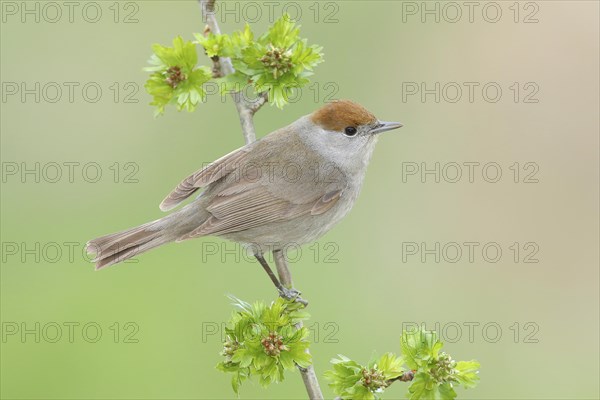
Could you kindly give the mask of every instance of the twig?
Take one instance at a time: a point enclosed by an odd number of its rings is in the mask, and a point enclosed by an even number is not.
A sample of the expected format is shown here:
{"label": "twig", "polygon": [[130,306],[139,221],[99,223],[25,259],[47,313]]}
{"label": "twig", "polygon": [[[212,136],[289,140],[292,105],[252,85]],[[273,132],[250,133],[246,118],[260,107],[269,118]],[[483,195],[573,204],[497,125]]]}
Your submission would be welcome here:
{"label": "twig", "polygon": [[[268,98],[266,92],[261,93],[257,99],[250,103],[245,101],[241,92],[233,92],[232,96],[238,112],[243,133],[246,144],[251,143],[256,140],[256,136],[253,118],[254,114],[267,102]],[[319,383],[312,365],[307,368],[298,367],[308,394],[310,400],[324,400]],[[214,8],[215,0],[199,0],[203,16],[208,27],[204,31],[205,36],[210,32],[220,35],[220,29],[215,15]],[[283,251],[275,251],[273,254],[280,282],[285,286],[289,288],[293,287],[292,277]],[[230,58],[223,57],[213,59],[213,70],[216,76],[224,76],[235,72]],[[300,323],[299,328],[303,325]]]}
{"label": "twig", "polygon": [[[255,112],[245,101],[241,92],[232,92],[231,95],[237,109],[244,137],[246,144],[253,143],[256,139],[256,134],[252,118]],[[215,0],[199,0],[200,6],[207,25],[208,29],[204,29],[204,36],[211,32],[217,35],[221,33],[215,14],[214,8]],[[213,58],[213,73],[220,72],[219,76],[224,76],[234,73],[235,71],[230,58],[226,57]]]}
{"label": "twig", "polygon": [[[395,382],[395,381],[408,382],[413,380],[415,371],[408,371],[403,373],[403,374],[396,378],[392,379],[386,381],[387,385],[388,386]],[[342,400],[342,397],[335,397],[334,400]]]}
{"label": "twig", "polygon": [[266,92],[261,92],[259,96],[255,101],[250,104],[250,107],[254,115],[268,100],[268,93]]}
{"label": "twig", "polygon": [[414,378],[415,371],[407,371],[400,376],[394,379],[388,380],[388,384],[390,384],[396,381],[408,382],[413,380]]}
{"label": "twig", "polygon": [[[307,391],[310,400],[314,399],[323,400],[324,398],[313,366],[311,365],[306,368],[298,367]],[[281,250],[273,251],[273,256],[281,284],[289,288],[293,288],[292,276],[287,264],[284,252]],[[298,322],[297,328],[301,328],[303,326],[302,322]],[[309,353],[308,348],[305,352]]]}
{"label": "twig", "polygon": [[[202,15],[205,19],[208,29],[204,29],[204,35],[206,35],[210,32],[217,34],[221,33],[216,17],[214,9],[215,0],[199,0],[202,11]],[[231,74],[235,72],[231,61],[229,58],[223,57],[221,60],[221,67],[223,75]]]}

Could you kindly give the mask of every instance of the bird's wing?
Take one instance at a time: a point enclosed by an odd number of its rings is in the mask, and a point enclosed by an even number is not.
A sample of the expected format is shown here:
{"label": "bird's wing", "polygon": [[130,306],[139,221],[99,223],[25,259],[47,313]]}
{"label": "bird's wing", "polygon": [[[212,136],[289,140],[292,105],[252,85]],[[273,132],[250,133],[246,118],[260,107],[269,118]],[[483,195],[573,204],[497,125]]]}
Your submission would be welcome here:
{"label": "bird's wing", "polygon": [[342,189],[333,189],[310,200],[302,199],[298,201],[273,194],[264,185],[245,185],[239,190],[229,190],[224,194],[218,194],[208,203],[206,210],[212,215],[197,228],[178,240],[183,240],[206,235],[223,235],[255,228],[273,222],[291,220],[303,215],[316,215],[323,214],[334,206],[342,195]]}
{"label": "bird's wing", "polygon": [[[205,197],[205,209],[211,215],[201,225],[180,240],[204,235],[222,235],[246,230],[279,221],[288,221],[303,215],[317,215],[325,213],[334,206],[343,194],[346,180],[341,171],[336,167],[315,156],[314,151],[306,146],[300,139],[292,137],[278,138],[272,134],[257,142],[251,153],[239,160],[239,170],[226,176],[211,184]],[[286,131],[280,131],[277,135],[285,135]]]}
{"label": "bird's wing", "polygon": [[231,153],[187,178],[162,202],[161,209],[166,210],[173,207],[196,191],[199,187],[206,187],[206,192],[203,196],[203,206],[210,216],[194,230],[178,239],[183,240],[195,237],[209,235],[220,235],[247,230],[274,222],[290,220],[303,215],[317,215],[325,213],[334,206],[343,194],[346,178],[336,166],[325,162],[297,136],[289,134],[288,128],[283,128],[250,145]]}
{"label": "bird's wing", "polygon": [[167,211],[172,209],[199,189],[226,176],[235,171],[237,166],[241,164],[250,151],[250,147],[246,146],[238,149],[222,157],[184,179],[182,182],[177,185],[161,203],[159,207],[163,211]]}

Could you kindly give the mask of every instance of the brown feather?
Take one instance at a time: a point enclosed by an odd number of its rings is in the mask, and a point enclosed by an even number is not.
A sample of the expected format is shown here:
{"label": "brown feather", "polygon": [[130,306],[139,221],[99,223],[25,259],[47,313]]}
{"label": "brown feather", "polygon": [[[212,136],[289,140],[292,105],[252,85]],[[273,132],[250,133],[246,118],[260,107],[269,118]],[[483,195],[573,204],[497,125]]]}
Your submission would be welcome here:
{"label": "brown feather", "polygon": [[346,127],[350,126],[354,127],[373,123],[377,122],[377,118],[362,106],[349,100],[339,100],[327,104],[316,111],[311,116],[311,120],[325,129],[331,131],[343,131]]}
{"label": "brown feather", "polygon": [[315,203],[310,211],[311,215],[318,215],[322,214],[332,208],[338,201],[342,194],[342,190],[335,190],[337,191],[328,192],[323,196]]}
{"label": "brown feather", "polygon": [[184,200],[190,196],[199,189],[228,175],[235,170],[243,158],[248,154],[249,150],[248,146],[236,150],[224,156],[184,179],[161,203],[159,207],[163,211],[167,211],[175,207]]}
{"label": "brown feather", "polygon": [[[289,221],[303,215],[318,215],[324,213],[335,205],[341,194],[341,189],[338,184],[331,182],[341,182],[341,171],[335,166],[325,169],[322,176],[316,177],[310,165],[305,165],[294,179],[285,179],[284,174],[291,162],[300,166],[309,150],[298,138],[290,137],[286,140],[273,140],[273,136],[269,135],[256,144],[255,153],[242,158],[237,166],[242,171],[248,171],[247,166],[255,165],[262,169],[258,174],[232,173],[215,182],[208,187],[204,197],[203,206],[210,216],[192,231],[180,237],[178,241],[206,235],[225,235],[250,229],[280,221]],[[315,166],[324,161],[315,159]],[[273,179],[277,179],[278,184],[273,186]],[[283,130],[277,134],[286,134]]]}

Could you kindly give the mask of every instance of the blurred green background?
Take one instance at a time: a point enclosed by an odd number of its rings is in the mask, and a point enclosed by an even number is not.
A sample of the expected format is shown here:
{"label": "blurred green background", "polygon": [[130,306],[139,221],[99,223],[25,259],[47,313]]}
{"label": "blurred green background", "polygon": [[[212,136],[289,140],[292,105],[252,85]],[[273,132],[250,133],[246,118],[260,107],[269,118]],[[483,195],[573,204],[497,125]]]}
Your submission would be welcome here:
{"label": "blurred green background", "polygon": [[[458,359],[476,358],[482,363],[480,387],[458,393],[462,399],[591,399],[599,397],[598,114],[598,1],[498,2],[502,14],[496,23],[495,8],[479,1],[470,23],[467,6],[457,2],[463,15],[456,23],[456,10],[437,2],[347,1],[343,2],[226,2],[229,12],[220,26],[225,33],[242,27],[247,18],[260,33],[284,10],[299,17],[304,38],[324,46],[326,62],[316,68],[315,85],[282,111],[266,106],[255,118],[259,137],[319,107],[329,96],[358,100],[383,120],[401,120],[405,127],[380,139],[359,200],[350,216],[312,247],[307,246],[292,267],[296,285],[310,302],[313,357],[318,375],[329,368],[328,360],[339,352],[362,362],[386,351],[399,352],[399,334],[407,323],[425,323],[431,330],[438,324],[448,352]],[[210,238],[169,245],[137,258],[135,262],[96,272],[81,251],[86,240],[161,217],[158,203],[186,174],[244,144],[231,100],[214,95],[193,114],[171,110],[156,120],[143,87],[146,75],[143,71],[152,43],[169,44],[177,34],[187,39],[204,28],[196,1],[76,2],[71,23],[67,7],[61,2],[62,18],[43,2],[2,2],[2,7],[2,135],[1,398],[122,399],[234,399],[227,376],[215,370],[221,348],[219,326],[231,315],[227,292],[246,300],[271,299],[276,294],[258,264],[238,258],[234,245]],[[256,383],[243,384],[241,398],[306,398],[298,372],[266,391]],[[496,162],[503,172],[496,184],[482,178],[482,165]],[[496,243],[503,250],[499,262],[486,261],[481,250],[486,243]],[[440,183],[431,175],[408,175],[413,166],[432,168],[440,162]],[[440,242],[439,262],[422,250],[411,256],[411,242],[430,249]],[[412,88],[433,88],[440,82],[439,103],[433,95],[409,94]],[[384,398],[402,398],[407,386],[399,382],[388,389]],[[498,85],[503,93],[497,102],[486,101],[481,88],[492,81],[488,100]],[[456,263],[448,245],[459,242],[464,253]],[[462,166],[462,179],[452,184],[454,162]],[[465,162],[479,162],[471,184]],[[478,243],[471,263],[464,242]],[[464,82],[478,82],[471,102]],[[439,7],[439,23],[423,9]],[[454,103],[456,84],[463,89],[462,97]],[[324,381],[320,381],[326,397],[334,397]],[[514,163],[519,163],[518,183],[514,183]],[[22,97],[22,83],[34,91]],[[523,182],[534,171],[537,183]],[[532,251],[537,263],[525,262]],[[94,87],[103,90],[97,102]],[[74,88],[71,102],[67,84]]]}

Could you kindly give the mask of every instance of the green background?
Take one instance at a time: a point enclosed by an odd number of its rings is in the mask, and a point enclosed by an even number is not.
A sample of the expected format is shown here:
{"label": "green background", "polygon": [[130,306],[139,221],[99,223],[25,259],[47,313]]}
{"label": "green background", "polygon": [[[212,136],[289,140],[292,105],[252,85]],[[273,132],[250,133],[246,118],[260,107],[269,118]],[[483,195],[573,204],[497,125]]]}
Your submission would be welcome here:
{"label": "green background", "polygon": [[[320,93],[304,89],[301,97],[282,111],[266,106],[255,118],[259,137],[319,107],[335,87],[335,98],[354,98],[384,120],[401,120],[406,127],[382,137],[374,156],[359,200],[351,214],[314,247],[304,246],[301,259],[291,265],[296,285],[309,300],[314,343],[311,347],[318,375],[329,367],[328,360],[339,352],[364,363],[375,354],[399,350],[399,337],[404,323],[446,326],[446,338],[455,339],[457,323],[463,334],[445,347],[456,359],[478,359],[482,365],[480,386],[458,394],[461,398],[494,399],[599,398],[598,297],[598,2],[536,1],[538,23],[522,23],[531,10],[520,7],[520,23],[513,22],[512,2],[499,2],[504,14],[498,23],[485,22],[478,6],[471,24],[465,14],[458,23],[409,16],[402,22],[402,2],[350,1],[345,2],[295,2],[290,14],[301,8],[302,35],[324,47],[326,61],[315,70]],[[194,113],[178,113],[171,107],[163,118],[154,119],[143,86],[146,76],[142,71],[153,43],[169,44],[176,34],[188,39],[204,27],[195,1],[137,1],[137,23],[123,23],[124,16],[136,9],[119,3],[119,23],[114,23],[113,2],[98,2],[104,14],[98,23],[88,23],[81,17],[82,2],[69,23],[67,14],[55,23],[2,14],[2,83],[79,82],[72,104],[65,91],[55,104],[28,94],[23,102],[18,94],[3,98],[1,124],[3,173],[11,166],[62,165],[62,178],[55,184],[31,175],[7,175],[2,181],[1,354],[1,397],[6,398],[220,398],[234,398],[227,376],[215,370],[221,348],[219,335],[206,335],[231,315],[227,292],[246,300],[270,299],[276,294],[259,266],[229,253],[207,255],[208,246],[235,246],[210,238],[169,245],[139,257],[138,261],[97,272],[80,251],[86,240],[160,217],[159,202],[186,174],[244,144],[232,102],[214,95]],[[498,82],[504,93],[497,103],[485,102],[477,89],[472,103],[465,92],[459,102],[410,96],[403,102],[403,82],[426,82],[430,89],[437,82]],[[458,183],[401,175],[410,162],[427,165],[472,162],[498,162],[504,175],[496,184],[484,181],[480,166],[471,184],[464,175]],[[427,243],[480,242],[473,263],[465,253],[457,263],[403,255],[402,242]],[[284,383],[264,390],[256,382],[243,385],[241,398],[305,398],[305,390],[296,371]],[[538,183],[513,183],[511,164],[536,162]],[[510,247],[513,242],[538,244],[538,263],[515,262]],[[513,102],[512,83],[536,82],[538,103]],[[255,11],[227,2],[237,15],[230,14],[220,28],[227,32],[241,28],[245,17],[255,18]],[[498,242],[504,253],[497,263],[486,262],[480,253],[483,243]],[[98,102],[84,101],[80,88],[88,82],[97,82],[104,92]],[[101,166],[102,178],[94,184],[83,179],[81,166],[92,161]],[[267,5],[256,1],[261,13],[253,29],[260,33],[270,24]],[[138,84],[137,103],[124,103],[126,82]],[[407,385],[398,382],[387,390],[384,398],[403,398]],[[40,323],[40,342],[32,335],[8,334],[13,327],[33,329]],[[135,162],[137,183],[124,183],[127,162]],[[81,329],[90,322],[87,339],[95,337],[94,325],[103,331],[97,343],[89,343]],[[71,183],[64,162],[79,162]],[[122,88],[116,103],[109,87],[116,81]],[[54,323],[62,327],[62,337],[52,344]],[[76,323],[72,344],[65,323]],[[137,343],[124,343],[135,326]],[[119,163],[118,183],[114,183],[113,163]],[[70,260],[66,243],[74,243],[74,257]],[[468,323],[478,324],[470,341]],[[494,342],[495,326],[502,328],[502,336]],[[322,379],[325,396],[334,396]],[[325,23],[330,12],[338,22]],[[325,258],[334,249],[333,262]],[[119,324],[117,344],[114,322]]]}

